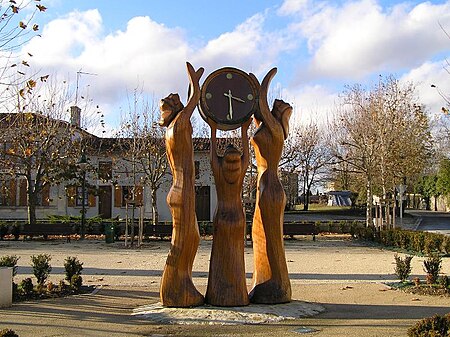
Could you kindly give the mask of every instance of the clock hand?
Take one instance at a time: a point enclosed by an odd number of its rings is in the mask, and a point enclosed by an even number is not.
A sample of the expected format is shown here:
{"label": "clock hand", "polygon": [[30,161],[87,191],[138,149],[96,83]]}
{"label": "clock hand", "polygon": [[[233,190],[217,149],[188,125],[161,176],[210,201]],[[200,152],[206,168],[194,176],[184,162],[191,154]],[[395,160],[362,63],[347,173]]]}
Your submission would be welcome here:
{"label": "clock hand", "polygon": [[231,90],[229,90],[228,93],[224,93],[224,96],[228,97],[229,105],[229,113],[227,115],[227,120],[231,120],[233,118],[232,101],[233,95],[232,97]]}
{"label": "clock hand", "polygon": [[245,103],[245,101],[240,98],[233,96],[231,98],[240,102]]}
{"label": "clock hand", "polygon": [[231,94],[231,90],[230,89],[228,93],[224,93],[224,96],[226,96],[230,98],[240,102],[244,103],[246,102],[242,99],[238,97],[234,96]]}

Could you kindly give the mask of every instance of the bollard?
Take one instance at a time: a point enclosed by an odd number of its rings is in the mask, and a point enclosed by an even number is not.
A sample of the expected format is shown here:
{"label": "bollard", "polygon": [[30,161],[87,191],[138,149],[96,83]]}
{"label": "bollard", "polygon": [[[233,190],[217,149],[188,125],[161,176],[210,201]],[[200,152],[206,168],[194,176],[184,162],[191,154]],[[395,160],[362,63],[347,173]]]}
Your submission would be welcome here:
{"label": "bollard", "polygon": [[12,307],[12,282],[13,268],[9,267],[0,267],[0,308]]}

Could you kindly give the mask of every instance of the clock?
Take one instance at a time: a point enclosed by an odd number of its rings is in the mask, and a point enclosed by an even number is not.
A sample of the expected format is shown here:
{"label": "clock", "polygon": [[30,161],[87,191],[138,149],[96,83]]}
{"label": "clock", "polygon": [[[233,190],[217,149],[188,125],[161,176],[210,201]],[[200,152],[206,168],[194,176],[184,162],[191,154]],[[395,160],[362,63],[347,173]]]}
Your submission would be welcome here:
{"label": "clock", "polygon": [[208,119],[212,119],[216,123],[218,128],[222,130],[230,130],[238,128],[254,114],[258,107],[258,92],[259,84],[256,78],[238,69],[230,67],[227,67],[216,70],[207,77],[202,86],[200,100],[198,105],[200,113],[203,119],[208,122]]}

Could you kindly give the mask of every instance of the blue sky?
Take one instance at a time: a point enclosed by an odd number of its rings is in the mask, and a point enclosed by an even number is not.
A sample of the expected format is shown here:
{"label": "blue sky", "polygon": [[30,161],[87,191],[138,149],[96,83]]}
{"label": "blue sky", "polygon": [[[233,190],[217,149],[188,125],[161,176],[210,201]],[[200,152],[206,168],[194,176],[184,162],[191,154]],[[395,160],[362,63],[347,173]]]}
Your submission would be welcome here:
{"label": "blue sky", "polygon": [[33,66],[56,77],[75,83],[77,70],[96,74],[96,76],[84,75],[80,77],[80,91],[86,90],[103,111],[109,128],[114,128],[119,124],[121,110],[126,109],[126,95],[138,86],[155,101],[172,92],[179,92],[184,100],[187,84],[185,62],[189,61],[196,67],[205,67],[204,80],[209,73],[224,66],[234,66],[255,74],[260,79],[273,67],[278,67],[278,72],[272,84],[273,95],[278,96],[293,104],[295,108],[294,123],[330,118],[338,96],[346,85],[360,83],[369,86],[381,75],[393,75],[402,80],[415,82],[420,99],[433,112],[438,111],[443,104],[442,98],[429,86],[436,83],[442,91],[450,93],[450,76],[443,67],[450,50],[450,41],[439,26],[439,21],[450,33],[450,1],[394,1],[360,0],[346,1],[284,0],[176,1],[172,0],[100,1],[41,0],[49,9],[39,18],[41,25],[41,37],[35,38],[23,47],[23,52],[33,53]]}

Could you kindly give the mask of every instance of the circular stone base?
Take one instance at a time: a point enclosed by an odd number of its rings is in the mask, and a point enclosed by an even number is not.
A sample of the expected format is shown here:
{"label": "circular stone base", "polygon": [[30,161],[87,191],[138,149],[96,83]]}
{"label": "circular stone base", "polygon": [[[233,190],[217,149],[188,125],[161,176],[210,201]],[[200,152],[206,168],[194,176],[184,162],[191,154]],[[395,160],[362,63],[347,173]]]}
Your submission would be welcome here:
{"label": "circular stone base", "polygon": [[133,315],[138,315],[153,322],[162,324],[197,325],[203,324],[208,325],[259,324],[279,322],[279,321],[295,319],[317,315],[325,310],[322,306],[317,304],[299,301],[293,301],[289,303],[272,305],[252,304],[248,306],[238,307],[220,307],[205,305],[193,308],[172,308],[164,307],[159,303],[151,305],[143,306],[133,310]]}

